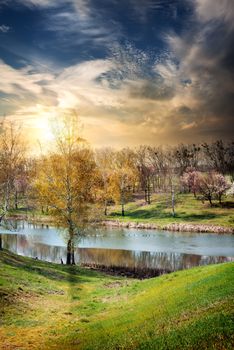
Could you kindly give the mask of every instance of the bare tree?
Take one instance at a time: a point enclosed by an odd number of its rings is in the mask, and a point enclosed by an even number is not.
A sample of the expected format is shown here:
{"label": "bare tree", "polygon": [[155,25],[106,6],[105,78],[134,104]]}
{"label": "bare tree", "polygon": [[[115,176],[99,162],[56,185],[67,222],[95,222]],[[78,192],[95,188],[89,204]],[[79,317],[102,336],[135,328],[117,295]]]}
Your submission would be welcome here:
{"label": "bare tree", "polygon": [[206,143],[202,144],[205,159],[209,170],[213,170],[222,174],[228,174],[232,176],[233,179],[234,175],[234,142],[224,143],[222,140],[218,140],[210,144]]}
{"label": "bare tree", "polygon": [[189,145],[188,145],[181,144],[174,148],[174,155],[180,175],[182,175],[187,168],[191,167],[196,169],[198,168],[199,158],[201,148],[195,144]]}
{"label": "bare tree", "polygon": [[14,181],[22,172],[23,165],[25,161],[25,154],[26,148],[24,143],[22,140],[21,127],[12,122],[8,122],[4,121],[1,126],[0,141],[0,176],[1,194],[3,198],[4,208],[6,211],[10,209],[11,205],[11,197],[15,192]]}

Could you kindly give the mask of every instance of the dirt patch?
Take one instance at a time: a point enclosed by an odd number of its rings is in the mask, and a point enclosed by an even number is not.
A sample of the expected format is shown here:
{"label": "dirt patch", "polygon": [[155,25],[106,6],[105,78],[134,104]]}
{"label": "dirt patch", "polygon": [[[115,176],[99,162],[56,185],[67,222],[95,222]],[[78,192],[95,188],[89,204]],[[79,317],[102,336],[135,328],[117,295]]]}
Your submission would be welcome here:
{"label": "dirt patch", "polygon": [[109,289],[115,288],[119,288],[124,286],[124,285],[123,283],[119,281],[117,281],[113,282],[105,283],[104,286],[106,288],[111,288]]}

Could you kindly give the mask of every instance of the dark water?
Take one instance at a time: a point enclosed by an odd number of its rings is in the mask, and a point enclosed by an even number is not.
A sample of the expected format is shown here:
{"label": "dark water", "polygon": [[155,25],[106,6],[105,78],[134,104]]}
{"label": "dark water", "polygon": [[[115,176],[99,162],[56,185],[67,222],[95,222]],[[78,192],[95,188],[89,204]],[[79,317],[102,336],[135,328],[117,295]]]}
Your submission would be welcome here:
{"label": "dark water", "polygon": [[[97,228],[89,231],[78,243],[79,248],[75,248],[75,256],[76,262],[87,265],[112,267],[142,270],[157,270],[167,272],[190,268],[194,266],[225,262],[234,260],[234,236],[227,235],[184,233],[171,232],[152,230]],[[43,225],[33,224],[18,221],[14,223],[15,227],[11,228],[12,232],[1,230],[2,236],[3,247],[18,254],[35,258],[42,260],[60,263],[61,259],[66,262],[66,234],[61,230]]]}

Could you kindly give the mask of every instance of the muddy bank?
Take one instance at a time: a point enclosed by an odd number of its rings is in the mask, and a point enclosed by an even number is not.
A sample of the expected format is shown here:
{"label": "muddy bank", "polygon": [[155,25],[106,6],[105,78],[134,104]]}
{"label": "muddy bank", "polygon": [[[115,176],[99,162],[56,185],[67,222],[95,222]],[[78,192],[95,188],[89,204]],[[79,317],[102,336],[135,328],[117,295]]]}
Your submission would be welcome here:
{"label": "muddy bank", "polygon": [[100,272],[103,272],[109,275],[115,276],[119,276],[123,277],[141,279],[147,279],[160,276],[161,275],[170,273],[173,272],[168,270],[162,269],[143,269],[131,268],[114,266],[108,267],[104,265],[94,264],[81,264],[82,267],[92,270]]}
{"label": "muddy bank", "polygon": [[226,233],[230,234],[234,234],[234,228],[213,225],[197,224],[174,223],[172,223],[164,226],[160,226],[156,224],[152,223],[148,223],[128,222],[123,222],[115,220],[107,220],[109,221],[104,221],[103,220],[102,225],[106,226],[117,227],[129,228],[146,229],[155,229],[171,231],[178,232],[186,232],[207,233],[211,233],[222,234]]}

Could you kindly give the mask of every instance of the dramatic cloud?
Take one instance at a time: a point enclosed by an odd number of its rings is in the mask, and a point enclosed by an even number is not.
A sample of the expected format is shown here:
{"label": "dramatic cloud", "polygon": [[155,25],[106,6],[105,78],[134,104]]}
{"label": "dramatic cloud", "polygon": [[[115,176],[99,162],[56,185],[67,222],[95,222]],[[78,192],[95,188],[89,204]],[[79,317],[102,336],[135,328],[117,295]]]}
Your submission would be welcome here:
{"label": "dramatic cloud", "polygon": [[[222,2],[205,0],[207,1],[197,1],[196,11],[198,15],[199,26],[194,30],[181,37],[177,36],[169,36],[168,40],[175,59],[180,62],[177,74],[178,79],[185,83],[186,88],[182,89],[184,103],[191,107],[196,116],[196,123],[200,134],[206,136],[211,130],[214,137],[220,136],[224,137],[233,133],[233,123],[234,107],[233,103],[234,93],[234,28],[232,24],[234,20],[234,15],[232,1],[224,1]],[[178,97],[181,95],[178,90]],[[214,136],[213,132],[217,133]]]}
{"label": "dramatic cloud", "polygon": [[[39,128],[39,121],[43,120],[42,126],[53,116],[61,114],[64,108],[72,108],[78,111],[84,125],[84,134],[96,145],[110,144],[117,147],[121,145],[135,145],[141,143],[159,144],[164,143],[193,142],[221,138],[231,138],[233,134],[234,96],[234,16],[232,0],[208,0],[184,1],[189,7],[187,19],[191,26],[183,30],[165,30],[159,39],[155,39],[155,48],[148,48],[139,37],[135,43],[131,42],[123,31],[127,24],[108,17],[111,9],[104,7],[97,11],[97,3],[93,0],[72,0],[60,1],[18,0],[17,2],[32,9],[37,8],[49,9],[41,14],[43,27],[46,33],[54,33],[54,47],[58,44],[64,58],[72,46],[87,51],[87,57],[73,56],[73,62],[55,69],[45,66],[53,67],[50,60],[44,62],[38,57],[30,64],[25,64],[20,68],[0,60],[1,87],[0,85],[1,112],[13,119],[21,120],[35,128]],[[179,11],[174,0],[164,2],[147,0],[143,11],[141,1],[130,0],[126,3],[134,12],[128,15],[135,20],[140,12],[139,25],[147,24],[152,11],[163,11],[174,21],[178,20],[179,12],[173,15],[173,11]],[[100,49],[94,55],[92,50],[97,45]],[[113,7],[118,5],[115,0],[110,0]]]}
{"label": "dramatic cloud", "polygon": [[233,1],[231,0],[196,0],[196,5],[197,3],[196,10],[199,17],[199,18],[202,22],[206,22],[216,20],[226,22],[232,29],[234,25],[233,19],[234,17],[234,10]]}

